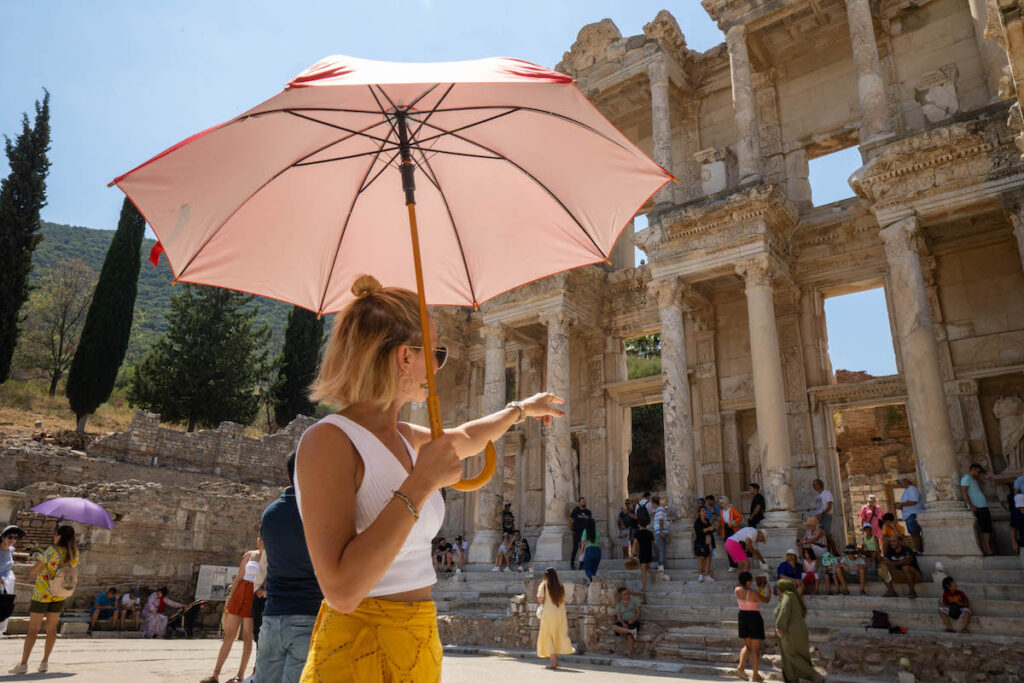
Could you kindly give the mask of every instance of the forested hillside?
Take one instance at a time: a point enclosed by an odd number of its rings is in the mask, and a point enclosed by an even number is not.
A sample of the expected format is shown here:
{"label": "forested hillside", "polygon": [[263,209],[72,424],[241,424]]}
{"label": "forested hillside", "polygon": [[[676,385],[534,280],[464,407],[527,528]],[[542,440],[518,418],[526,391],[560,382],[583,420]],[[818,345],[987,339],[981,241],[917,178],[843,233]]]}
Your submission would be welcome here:
{"label": "forested hillside", "polygon": [[[141,360],[151,345],[166,329],[166,313],[170,310],[169,301],[174,289],[171,285],[172,274],[165,257],[161,257],[158,267],[154,267],[147,260],[155,241],[148,239],[143,242],[141,258],[143,262],[140,274],[134,326],[125,364],[131,365]],[[105,255],[114,234],[113,230],[102,230],[44,222],[42,226],[43,239],[34,253],[32,277],[34,281],[61,260],[80,259],[98,273],[102,266]],[[260,310],[259,322],[268,324],[274,332],[274,337],[279,337],[286,325],[289,306],[280,302],[258,298]]]}

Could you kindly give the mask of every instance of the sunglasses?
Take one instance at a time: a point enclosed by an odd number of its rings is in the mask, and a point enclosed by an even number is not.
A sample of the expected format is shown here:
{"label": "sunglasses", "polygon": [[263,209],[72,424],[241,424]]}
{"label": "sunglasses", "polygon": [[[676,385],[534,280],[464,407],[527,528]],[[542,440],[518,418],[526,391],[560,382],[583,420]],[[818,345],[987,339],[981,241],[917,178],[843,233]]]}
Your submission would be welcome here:
{"label": "sunglasses", "polygon": [[[444,367],[448,358],[448,350],[446,346],[437,346],[433,348],[436,366],[435,370],[438,371]],[[408,345],[412,349],[424,350],[424,346]]]}

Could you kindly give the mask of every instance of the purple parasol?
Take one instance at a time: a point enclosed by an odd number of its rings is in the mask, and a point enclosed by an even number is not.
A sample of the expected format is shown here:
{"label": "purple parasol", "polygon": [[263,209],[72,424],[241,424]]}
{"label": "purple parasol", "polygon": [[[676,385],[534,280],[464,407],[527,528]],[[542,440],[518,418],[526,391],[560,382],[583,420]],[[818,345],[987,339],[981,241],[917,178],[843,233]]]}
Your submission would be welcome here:
{"label": "purple parasol", "polygon": [[58,497],[44,502],[31,508],[32,511],[48,516],[89,525],[110,529],[114,529],[114,524],[110,516],[105,509],[93,502],[79,497]]}

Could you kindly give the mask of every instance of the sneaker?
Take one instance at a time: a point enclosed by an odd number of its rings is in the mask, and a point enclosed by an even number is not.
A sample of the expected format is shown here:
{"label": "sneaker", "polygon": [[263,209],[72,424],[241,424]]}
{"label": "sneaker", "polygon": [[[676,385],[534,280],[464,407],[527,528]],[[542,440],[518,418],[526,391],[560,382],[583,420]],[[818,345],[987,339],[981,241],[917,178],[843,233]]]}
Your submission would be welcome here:
{"label": "sneaker", "polygon": [[462,569],[460,568],[456,568],[455,571],[456,574],[460,574],[462,573]]}
{"label": "sneaker", "polygon": [[714,577],[709,574],[710,575],[706,575],[705,580],[708,582],[715,582],[715,581]]}
{"label": "sneaker", "polygon": [[736,567],[729,567],[727,571],[731,573],[736,571]]}
{"label": "sneaker", "polygon": [[519,566],[517,569],[518,572],[523,572],[524,570],[522,566]]}
{"label": "sneaker", "polygon": [[506,567],[502,570],[505,572],[509,572],[511,571],[510,567]]}
{"label": "sneaker", "polygon": [[37,671],[41,673],[44,673],[48,671],[48,663],[46,660],[42,660],[38,666]]}
{"label": "sneaker", "polygon": [[631,632],[634,638],[636,638],[638,634],[638,632],[637,628],[633,628],[632,627]]}
{"label": "sneaker", "polygon": [[494,572],[500,572],[501,570],[501,568],[497,566],[494,566],[491,571]]}
{"label": "sneaker", "polygon": [[14,675],[23,674],[27,673],[27,669],[28,669],[26,664],[18,664],[9,670],[8,673]]}
{"label": "sneaker", "polygon": [[702,575],[698,575],[698,579],[697,582],[699,583],[703,583],[705,579],[704,575],[700,574]]}

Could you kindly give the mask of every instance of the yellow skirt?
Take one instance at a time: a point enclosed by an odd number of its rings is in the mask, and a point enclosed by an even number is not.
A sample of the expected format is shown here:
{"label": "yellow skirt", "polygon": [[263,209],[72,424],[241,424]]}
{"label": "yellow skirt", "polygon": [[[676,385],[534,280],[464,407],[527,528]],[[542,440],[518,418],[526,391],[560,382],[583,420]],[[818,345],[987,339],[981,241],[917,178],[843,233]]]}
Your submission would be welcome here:
{"label": "yellow skirt", "polygon": [[392,602],[367,597],[350,615],[339,612],[323,601],[316,621],[308,655],[300,683],[439,683],[441,676],[442,649],[437,628],[436,610],[433,601],[413,602]]}

